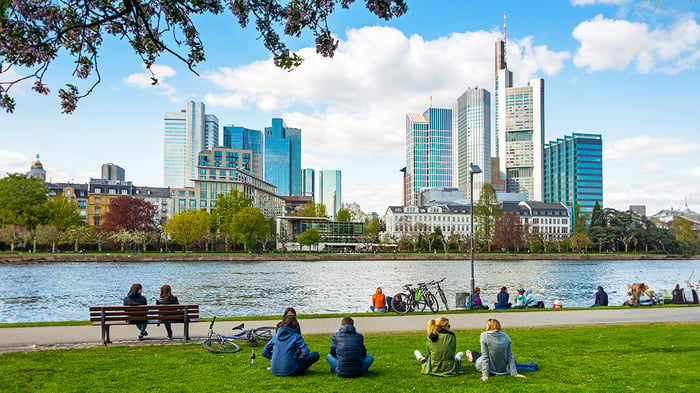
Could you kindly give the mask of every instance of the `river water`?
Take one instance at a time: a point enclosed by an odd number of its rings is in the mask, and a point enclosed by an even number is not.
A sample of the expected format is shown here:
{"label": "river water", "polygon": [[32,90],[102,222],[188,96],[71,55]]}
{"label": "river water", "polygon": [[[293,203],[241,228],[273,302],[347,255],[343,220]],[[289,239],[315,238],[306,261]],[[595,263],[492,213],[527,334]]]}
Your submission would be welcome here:
{"label": "river water", "polygon": [[[132,283],[141,283],[150,305],[156,302],[161,284],[170,284],[181,303],[199,304],[202,317],[280,314],[288,306],[294,306],[298,313],[362,312],[368,309],[371,296],[379,285],[389,297],[402,289],[402,285],[447,277],[442,286],[453,309],[456,292],[469,292],[470,272],[469,261],[398,261],[344,261],[194,262],[104,263],[56,263],[0,265],[0,323],[11,322],[89,320],[88,306],[120,305]],[[475,261],[475,282],[482,290],[482,298],[486,304],[493,303],[501,286],[508,286],[512,301],[518,287],[533,288],[536,297],[550,307],[554,300],[560,300],[565,307],[584,307],[592,304],[597,285],[601,285],[608,291],[611,306],[626,301],[626,285],[635,282],[644,282],[654,289],[671,289],[679,282],[682,287],[693,272],[700,272],[700,261],[532,261]]]}

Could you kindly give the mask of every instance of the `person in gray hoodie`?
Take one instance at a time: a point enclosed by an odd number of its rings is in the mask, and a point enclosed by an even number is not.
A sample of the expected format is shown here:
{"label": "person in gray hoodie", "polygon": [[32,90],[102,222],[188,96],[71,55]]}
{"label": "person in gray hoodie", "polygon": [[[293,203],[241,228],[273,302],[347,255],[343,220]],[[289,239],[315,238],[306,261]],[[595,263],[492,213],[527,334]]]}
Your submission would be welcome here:
{"label": "person in gray hoodie", "polygon": [[482,373],[481,381],[487,381],[490,375],[505,375],[509,374],[515,377],[525,378],[525,376],[518,373],[514,357],[512,351],[512,342],[506,333],[501,331],[501,325],[499,321],[495,319],[488,319],[486,331],[480,334],[481,353],[467,350],[466,355],[470,362],[474,363],[476,370]]}

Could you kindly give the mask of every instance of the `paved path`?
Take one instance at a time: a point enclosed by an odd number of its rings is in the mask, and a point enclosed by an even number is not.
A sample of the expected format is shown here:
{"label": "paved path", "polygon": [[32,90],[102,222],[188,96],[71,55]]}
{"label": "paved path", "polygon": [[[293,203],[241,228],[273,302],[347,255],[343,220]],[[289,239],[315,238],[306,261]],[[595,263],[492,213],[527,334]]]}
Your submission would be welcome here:
{"label": "paved path", "polygon": [[[700,307],[641,308],[621,308],[578,310],[510,312],[506,311],[482,313],[474,313],[462,312],[454,314],[439,314],[449,318],[452,329],[483,329],[488,318],[498,318],[504,328],[585,325],[685,322],[700,323]],[[50,326],[46,327],[12,328],[0,328],[0,352],[27,351],[43,349],[99,346],[101,334],[99,326]],[[355,317],[355,324],[361,333],[371,333],[425,330],[429,319],[434,318],[433,314],[420,315],[369,317]],[[114,345],[150,344],[167,342],[164,326],[148,325],[148,340],[136,341],[137,329],[133,326],[111,326],[111,337]],[[338,330],[341,318],[306,319],[300,318],[303,334],[330,334]],[[190,325],[190,336],[195,341],[200,341],[207,335],[209,322],[198,322]],[[216,321],[215,330],[221,332],[227,332],[241,321]],[[253,327],[274,325],[277,321],[245,321],[247,327]],[[182,334],[182,324],[173,324],[175,337]]]}

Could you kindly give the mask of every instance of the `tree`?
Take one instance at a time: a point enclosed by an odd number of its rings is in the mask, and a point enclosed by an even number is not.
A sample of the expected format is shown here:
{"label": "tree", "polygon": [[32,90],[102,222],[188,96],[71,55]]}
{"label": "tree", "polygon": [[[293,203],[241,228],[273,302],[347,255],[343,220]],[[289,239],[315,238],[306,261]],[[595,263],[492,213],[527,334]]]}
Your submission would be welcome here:
{"label": "tree", "polygon": [[[127,243],[133,243],[135,250],[145,237],[140,232],[151,233],[158,233],[158,225],[159,213],[157,207],[144,199],[133,197],[126,195],[122,195],[110,201],[109,209],[105,216],[105,221],[101,228],[105,232],[114,238],[122,244],[122,248]],[[145,250],[145,244],[141,245]]]}
{"label": "tree", "polygon": [[[30,178],[21,174],[9,174],[7,177],[0,179],[0,224],[5,225],[14,225],[22,227],[29,231],[33,239],[36,233],[36,229],[39,225],[47,223],[48,218],[48,212],[46,206],[48,189],[42,179]],[[36,252],[36,245],[34,239],[33,251]]]}
{"label": "tree", "polygon": [[252,199],[242,191],[236,190],[231,190],[226,194],[217,194],[216,207],[212,210],[211,217],[211,232],[214,234],[225,234],[226,249],[228,252],[229,246],[229,240],[234,238],[236,231],[233,221],[233,217],[244,208],[252,206]]}
{"label": "tree", "polygon": [[10,244],[10,252],[14,252],[15,246],[16,244],[23,248],[27,241],[27,240],[31,238],[31,233],[23,227],[16,225],[7,225],[0,227],[0,241]]}
{"label": "tree", "polygon": [[577,251],[586,250],[591,241],[588,235],[583,233],[579,233],[574,235],[570,237],[570,243],[572,248]]}
{"label": "tree", "polygon": [[[72,73],[80,80],[92,79],[92,83],[83,94],[75,84],[69,83],[57,92],[64,113],[72,113],[76,108],[78,101],[88,95],[101,82],[98,64],[98,59],[103,41],[111,41],[112,37],[127,41],[149,70],[165,51],[183,62],[196,74],[195,67],[205,59],[205,50],[194,21],[200,14],[219,15],[228,8],[241,27],[246,28],[252,18],[265,46],[272,54],[276,65],[284,69],[291,70],[300,65],[303,59],[295,53],[291,53],[280,37],[280,33],[292,37],[300,37],[303,32],[310,31],[316,38],[316,52],[326,57],[332,57],[339,43],[328,28],[327,20],[338,4],[347,9],[356,0],[295,0],[285,4],[279,0],[164,0],[156,2],[137,0],[71,0],[38,2],[31,0],[2,0],[0,4],[0,35],[4,41],[0,48],[0,74],[8,71],[14,67],[24,67],[34,72],[9,82],[0,82],[0,106],[11,112],[15,109],[15,102],[8,92],[17,83],[26,80],[34,81],[32,89],[40,94],[49,94],[50,90],[42,79],[51,65],[63,52],[73,59],[76,65]],[[402,15],[408,10],[404,0],[365,0],[367,10],[385,20]],[[158,84],[157,76],[152,75],[152,84]],[[177,53],[181,46],[187,53]]]}
{"label": "tree", "polygon": [[59,195],[47,201],[48,225],[55,228],[55,232],[46,232],[46,235],[53,234],[53,238],[51,239],[52,252],[55,252],[55,246],[57,241],[66,234],[69,229],[73,227],[83,225],[83,220],[78,212],[77,205],[73,202],[61,195]]}
{"label": "tree", "polygon": [[80,242],[85,242],[89,241],[90,237],[94,235],[95,231],[95,227],[84,225],[80,226],[74,226],[69,228],[66,232],[64,237],[70,240],[74,245],[74,252],[78,252]]}
{"label": "tree", "polygon": [[695,252],[698,240],[698,236],[695,232],[693,228],[693,223],[687,219],[683,217],[679,216],[674,216],[673,219],[672,227],[675,234],[675,239],[680,242],[682,242],[689,246],[691,252]]}
{"label": "tree", "polygon": [[498,247],[509,249],[516,251],[524,245],[524,239],[525,231],[518,213],[513,211],[510,211],[503,214],[496,220],[494,232],[493,241]]}
{"label": "tree", "polygon": [[479,200],[473,211],[476,229],[474,232],[476,236],[475,242],[483,243],[487,244],[488,250],[491,251],[491,241],[494,231],[496,218],[501,215],[502,210],[499,204],[496,196],[496,192],[492,185],[487,183],[481,189]]}
{"label": "tree", "polygon": [[313,228],[308,228],[297,237],[297,242],[302,246],[309,246],[309,251],[311,248],[311,246],[318,245],[320,242],[321,236],[317,229]]}
{"label": "tree", "polygon": [[379,239],[380,225],[379,220],[380,219],[376,218],[368,221],[365,221],[365,232],[371,239],[371,241],[377,243]]}
{"label": "tree", "polygon": [[336,221],[341,222],[349,222],[351,219],[351,215],[349,211],[343,208],[341,208],[336,215]]}
{"label": "tree", "polygon": [[201,210],[186,210],[175,215],[170,221],[165,224],[163,229],[175,243],[183,246],[187,253],[189,246],[198,241],[205,239],[209,230],[211,217],[208,212]]}
{"label": "tree", "polygon": [[270,222],[263,214],[259,208],[249,206],[243,208],[231,218],[235,234],[234,238],[241,242],[247,250],[251,250],[258,242],[266,238],[270,232],[271,228]]}
{"label": "tree", "polygon": [[[589,214],[581,211],[581,207],[578,203],[574,205],[573,220],[573,234],[582,233],[587,233],[589,228],[589,224],[588,222],[590,218]],[[596,205],[597,207],[597,200]]]}
{"label": "tree", "polygon": [[353,202],[349,203],[343,203],[341,210],[345,210],[349,212],[350,217],[348,221],[357,222],[362,222],[366,221],[367,215],[362,210],[360,206],[357,202]]}
{"label": "tree", "polygon": [[325,204],[317,204],[312,202],[302,206],[297,209],[290,214],[291,216],[304,217],[327,217],[326,208]]}

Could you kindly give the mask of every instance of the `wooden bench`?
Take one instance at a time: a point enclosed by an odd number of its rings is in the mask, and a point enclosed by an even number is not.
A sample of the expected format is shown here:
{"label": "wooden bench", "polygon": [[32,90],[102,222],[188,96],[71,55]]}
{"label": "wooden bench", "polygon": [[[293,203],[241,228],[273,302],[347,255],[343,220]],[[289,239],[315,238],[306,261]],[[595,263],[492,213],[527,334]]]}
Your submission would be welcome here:
{"label": "wooden bench", "polygon": [[90,320],[93,326],[101,326],[102,341],[102,345],[106,345],[111,342],[110,337],[110,326],[115,325],[126,325],[139,323],[156,324],[167,322],[172,323],[184,323],[184,336],[185,340],[189,341],[189,322],[199,322],[199,305],[178,305],[155,305],[133,306],[104,306],[90,307]]}

